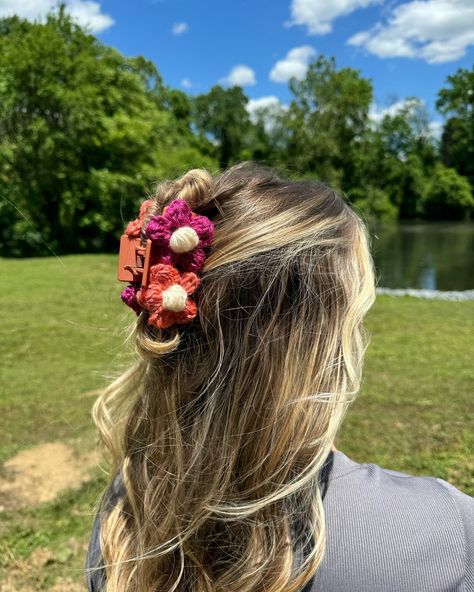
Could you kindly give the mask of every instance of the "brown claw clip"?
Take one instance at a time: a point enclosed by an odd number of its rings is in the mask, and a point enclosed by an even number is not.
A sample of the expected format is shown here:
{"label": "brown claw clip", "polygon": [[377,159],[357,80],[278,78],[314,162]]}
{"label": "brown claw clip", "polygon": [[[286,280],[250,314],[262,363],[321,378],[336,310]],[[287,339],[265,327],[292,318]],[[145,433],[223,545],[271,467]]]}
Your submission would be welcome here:
{"label": "brown claw clip", "polygon": [[118,268],[118,280],[140,284],[145,287],[148,285],[148,275],[150,264],[150,259],[152,242],[148,239],[144,247],[140,238],[129,237],[128,235],[122,235],[120,241],[119,259]]}

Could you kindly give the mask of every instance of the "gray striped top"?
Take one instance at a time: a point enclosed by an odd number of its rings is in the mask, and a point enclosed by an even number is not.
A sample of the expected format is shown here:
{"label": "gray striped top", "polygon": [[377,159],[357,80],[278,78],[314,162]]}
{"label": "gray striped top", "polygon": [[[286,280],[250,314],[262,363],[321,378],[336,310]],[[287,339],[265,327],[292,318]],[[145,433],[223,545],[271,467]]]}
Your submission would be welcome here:
{"label": "gray striped top", "polygon": [[[325,557],[313,581],[306,587],[304,592],[474,592],[474,499],[439,478],[431,477],[416,477],[370,464],[358,464],[339,451],[335,451],[330,457],[325,477],[323,502],[327,527],[327,545]],[[100,551],[99,536],[100,520],[98,516],[94,523],[87,561],[87,568],[100,564]],[[91,576],[87,570],[89,592],[100,591],[102,573],[95,570]]]}

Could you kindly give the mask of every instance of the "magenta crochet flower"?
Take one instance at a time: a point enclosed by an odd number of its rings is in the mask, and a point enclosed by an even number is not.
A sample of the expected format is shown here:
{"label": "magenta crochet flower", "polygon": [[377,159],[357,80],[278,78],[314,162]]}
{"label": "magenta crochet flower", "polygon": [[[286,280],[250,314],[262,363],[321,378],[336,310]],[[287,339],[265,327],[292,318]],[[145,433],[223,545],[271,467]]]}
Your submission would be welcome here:
{"label": "magenta crochet flower", "polygon": [[122,301],[135,311],[137,315],[141,312],[142,308],[137,300],[137,296],[138,288],[131,284],[129,284],[121,293],[121,297]]}
{"label": "magenta crochet flower", "polygon": [[205,248],[211,245],[214,235],[214,225],[206,216],[198,215],[193,212],[186,201],[179,199],[174,199],[163,211],[162,215],[156,215],[151,217],[145,229],[146,236],[155,244],[163,248],[162,263],[175,266],[184,271],[198,271],[203,267],[206,257]]}

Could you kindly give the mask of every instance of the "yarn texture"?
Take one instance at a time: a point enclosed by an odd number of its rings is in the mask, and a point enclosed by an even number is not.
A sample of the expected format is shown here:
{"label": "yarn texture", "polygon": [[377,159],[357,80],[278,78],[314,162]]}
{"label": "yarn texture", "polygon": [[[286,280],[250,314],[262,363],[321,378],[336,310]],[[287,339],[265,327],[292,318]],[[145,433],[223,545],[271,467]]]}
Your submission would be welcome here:
{"label": "yarn texture", "polygon": [[177,284],[173,284],[168,288],[163,291],[162,296],[162,305],[163,309],[168,310],[175,312],[180,312],[185,309],[187,297],[186,291],[181,286]]}
{"label": "yarn texture", "polygon": [[190,251],[194,249],[199,243],[199,237],[194,229],[188,226],[184,226],[174,231],[171,235],[169,243],[170,249],[175,253],[185,253]]}
{"label": "yarn texture", "polygon": [[121,297],[122,301],[135,311],[138,315],[142,309],[140,305],[137,301],[136,296],[139,289],[130,283],[121,293]]}
{"label": "yarn texture", "polygon": [[128,236],[135,238],[140,237],[141,230],[144,218],[147,212],[149,207],[153,204],[153,200],[146,200],[141,203],[140,209],[139,218],[129,222],[125,231]]}
{"label": "yarn texture", "polygon": [[168,328],[174,324],[181,324],[190,322],[197,314],[197,305],[189,296],[194,293],[200,283],[199,277],[193,272],[180,273],[177,269],[170,265],[160,263],[151,267],[149,274],[149,287],[142,287],[137,293],[137,301],[140,305],[151,313],[148,322],[160,329]]}
{"label": "yarn texture", "polygon": [[152,240],[154,244],[166,248],[168,252],[162,258],[163,263],[175,266],[184,271],[199,271],[203,267],[206,257],[205,248],[211,245],[214,235],[214,225],[207,217],[193,213],[188,203],[180,199],[175,199],[169,206],[165,207],[162,214],[151,217],[145,229],[146,236]]}
{"label": "yarn texture", "polygon": [[121,293],[121,300],[138,314],[145,310],[149,312],[147,323],[160,329],[166,329],[175,324],[189,323],[196,317],[198,308],[195,301],[190,297],[200,285],[200,280],[196,272],[202,269],[207,255],[206,250],[210,245],[214,237],[214,225],[209,218],[194,213],[186,200],[176,199],[163,209],[162,215],[152,215],[144,229],[143,224],[150,207],[154,204],[154,200],[146,200],[141,204],[139,217],[128,223],[125,234],[134,239],[144,236],[152,242],[146,263],[142,262],[143,268],[149,266],[147,281],[143,287],[140,279],[129,284]]}

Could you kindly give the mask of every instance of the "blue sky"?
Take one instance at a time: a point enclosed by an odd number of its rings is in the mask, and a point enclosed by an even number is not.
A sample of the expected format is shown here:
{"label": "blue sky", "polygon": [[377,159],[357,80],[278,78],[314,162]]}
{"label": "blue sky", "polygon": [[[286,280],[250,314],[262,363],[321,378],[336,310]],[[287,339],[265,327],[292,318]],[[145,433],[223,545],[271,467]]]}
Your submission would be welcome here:
{"label": "blue sky", "polygon": [[[291,98],[285,81],[291,74],[302,76],[309,60],[319,52],[336,57],[338,65],[356,68],[373,81],[376,111],[411,96],[417,96],[425,101],[434,119],[440,119],[433,108],[437,92],[457,67],[471,67],[474,55],[474,2],[470,0],[277,0],[153,0],[68,0],[69,11],[82,23],[87,23],[104,43],[112,45],[128,56],[143,55],[155,62],[166,84],[195,93],[205,92],[215,83],[242,83],[249,98],[276,97],[284,103]],[[51,0],[0,0],[0,16],[14,12],[28,18],[40,18],[55,2]]]}

